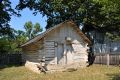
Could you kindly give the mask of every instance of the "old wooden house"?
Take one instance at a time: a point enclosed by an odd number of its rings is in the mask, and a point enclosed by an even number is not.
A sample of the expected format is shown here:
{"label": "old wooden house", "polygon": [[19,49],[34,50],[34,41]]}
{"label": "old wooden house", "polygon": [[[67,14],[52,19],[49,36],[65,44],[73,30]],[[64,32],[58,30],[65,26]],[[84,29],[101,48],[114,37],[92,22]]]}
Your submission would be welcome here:
{"label": "old wooden house", "polygon": [[80,31],[79,27],[78,27],[71,21],[65,21],[47,30],[34,38],[30,40],[24,44],[22,45],[23,53],[23,61],[25,62],[25,66],[32,70],[36,71],[37,72],[38,70],[36,66],[36,64],[39,64],[41,60],[45,62],[42,63],[44,63],[47,69],[48,70],[52,70],[64,68],[71,67],[75,67],[86,66],[88,59],[88,55],[87,51],[88,47],[87,45],[91,43],[89,39]]}

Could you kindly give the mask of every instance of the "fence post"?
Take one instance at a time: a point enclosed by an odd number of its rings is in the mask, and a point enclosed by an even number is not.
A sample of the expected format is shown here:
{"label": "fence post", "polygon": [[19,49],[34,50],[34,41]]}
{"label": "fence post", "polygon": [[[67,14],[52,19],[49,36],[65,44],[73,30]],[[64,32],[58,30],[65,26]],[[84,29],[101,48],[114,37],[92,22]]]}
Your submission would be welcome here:
{"label": "fence post", "polygon": [[108,52],[107,57],[107,66],[109,66],[110,62],[110,56]]}
{"label": "fence post", "polygon": [[120,53],[118,56],[118,64],[120,67]]}

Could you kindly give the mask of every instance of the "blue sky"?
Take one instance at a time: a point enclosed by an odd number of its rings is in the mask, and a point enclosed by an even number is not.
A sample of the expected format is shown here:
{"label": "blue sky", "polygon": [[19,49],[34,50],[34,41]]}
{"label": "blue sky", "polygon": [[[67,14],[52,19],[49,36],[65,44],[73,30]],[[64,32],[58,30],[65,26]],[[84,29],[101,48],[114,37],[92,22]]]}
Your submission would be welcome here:
{"label": "blue sky", "polygon": [[[33,12],[26,8],[27,9],[25,9],[19,13],[23,16],[19,17],[13,16],[12,15],[10,23],[11,27],[17,30],[24,30],[24,26],[25,22],[30,21],[32,21],[34,25],[36,22],[40,23],[41,27],[45,30],[46,22],[47,18],[42,16],[41,14],[37,14],[37,16],[35,16],[32,14]],[[19,0],[11,0],[12,4],[13,9],[14,8],[16,4],[17,4]]]}

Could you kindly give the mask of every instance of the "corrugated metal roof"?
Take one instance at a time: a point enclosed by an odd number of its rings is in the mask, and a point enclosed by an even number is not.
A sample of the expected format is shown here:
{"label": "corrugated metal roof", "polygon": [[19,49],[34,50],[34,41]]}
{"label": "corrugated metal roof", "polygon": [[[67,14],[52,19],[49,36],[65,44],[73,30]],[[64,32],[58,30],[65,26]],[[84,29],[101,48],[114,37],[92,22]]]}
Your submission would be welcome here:
{"label": "corrugated metal roof", "polygon": [[74,27],[80,35],[84,40],[86,42],[90,44],[92,42],[84,35],[86,34],[83,34],[81,30],[77,27],[73,21],[65,21],[55,26],[48,29],[44,32],[40,34],[34,38],[28,41],[24,44],[20,47],[22,47],[32,43],[43,38],[44,37],[50,32],[55,29],[59,27],[61,27],[62,24],[66,23],[74,25]]}

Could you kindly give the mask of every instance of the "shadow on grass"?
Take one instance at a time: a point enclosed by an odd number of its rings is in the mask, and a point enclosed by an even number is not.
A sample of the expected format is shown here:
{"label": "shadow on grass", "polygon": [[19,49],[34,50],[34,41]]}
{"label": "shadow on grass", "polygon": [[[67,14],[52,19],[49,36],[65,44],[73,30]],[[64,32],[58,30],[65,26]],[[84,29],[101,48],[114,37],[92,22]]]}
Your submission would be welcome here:
{"label": "shadow on grass", "polygon": [[120,80],[120,73],[115,73],[117,74],[108,74],[106,75],[110,77],[110,80]]}

